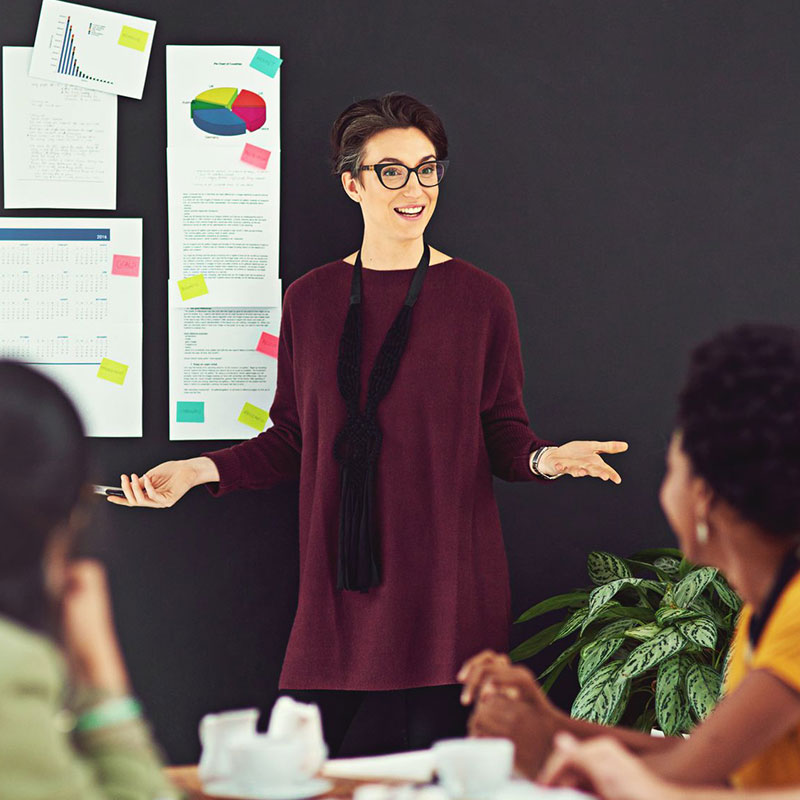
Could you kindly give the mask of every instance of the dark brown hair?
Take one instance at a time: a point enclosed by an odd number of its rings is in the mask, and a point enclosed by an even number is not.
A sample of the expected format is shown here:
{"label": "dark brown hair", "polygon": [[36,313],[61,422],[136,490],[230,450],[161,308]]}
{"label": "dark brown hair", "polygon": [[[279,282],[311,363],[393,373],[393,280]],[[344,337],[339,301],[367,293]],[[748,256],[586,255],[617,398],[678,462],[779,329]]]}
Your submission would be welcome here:
{"label": "dark brown hair", "polygon": [[430,139],[434,146],[437,159],[446,159],[448,152],[448,141],[442,121],[431,108],[410,95],[399,93],[390,93],[378,98],[360,100],[352,104],[339,115],[331,130],[331,153],[333,174],[340,175],[349,170],[358,180],[362,163],[364,147],[368,139],[381,131],[398,128],[417,128]]}

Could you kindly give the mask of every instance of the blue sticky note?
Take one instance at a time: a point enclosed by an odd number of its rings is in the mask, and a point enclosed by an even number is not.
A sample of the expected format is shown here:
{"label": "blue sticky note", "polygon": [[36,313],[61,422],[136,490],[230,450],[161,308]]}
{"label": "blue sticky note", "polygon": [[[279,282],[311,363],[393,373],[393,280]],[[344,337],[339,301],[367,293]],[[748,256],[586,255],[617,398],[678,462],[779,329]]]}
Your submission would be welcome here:
{"label": "blue sticky note", "polygon": [[177,401],[176,421],[187,423],[204,423],[204,402],[186,401]]}
{"label": "blue sticky note", "polygon": [[259,48],[250,63],[251,67],[272,78],[275,77],[284,60],[271,54],[260,48]]}

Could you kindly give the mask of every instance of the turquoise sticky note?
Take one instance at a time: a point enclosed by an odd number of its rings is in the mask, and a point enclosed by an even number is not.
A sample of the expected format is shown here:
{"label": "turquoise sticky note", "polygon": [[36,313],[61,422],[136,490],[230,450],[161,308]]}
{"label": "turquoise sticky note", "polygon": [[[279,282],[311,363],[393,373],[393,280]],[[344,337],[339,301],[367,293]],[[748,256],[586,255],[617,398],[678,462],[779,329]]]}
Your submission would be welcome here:
{"label": "turquoise sticky note", "polygon": [[176,421],[186,423],[204,423],[204,402],[190,401],[177,401]]}
{"label": "turquoise sticky note", "polygon": [[250,63],[251,67],[261,72],[271,78],[275,77],[284,60],[271,54],[260,48],[259,47]]}

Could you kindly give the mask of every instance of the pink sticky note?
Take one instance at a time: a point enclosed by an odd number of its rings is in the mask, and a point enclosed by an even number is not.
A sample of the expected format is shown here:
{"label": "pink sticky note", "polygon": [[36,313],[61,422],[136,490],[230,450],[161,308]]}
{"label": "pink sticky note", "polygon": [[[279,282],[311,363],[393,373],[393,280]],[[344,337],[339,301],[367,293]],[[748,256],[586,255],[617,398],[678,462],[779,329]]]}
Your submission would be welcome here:
{"label": "pink sticky note", "polygon": [[245,144],[241,157],[242,161],[260,169],[266,169],[271,155],[270,151],[251,144]]}
{"label": "pink sticky note", "polygon": [[136,256],[114,255],[113,258],[111,275],[116,275],[134,277],[139,277],[140,257]]}
{"label": "pink sticky note", "polygon": [[263,331],[256,348],[258,351],[277,359],[278,357],[278,346],[279,338]]}

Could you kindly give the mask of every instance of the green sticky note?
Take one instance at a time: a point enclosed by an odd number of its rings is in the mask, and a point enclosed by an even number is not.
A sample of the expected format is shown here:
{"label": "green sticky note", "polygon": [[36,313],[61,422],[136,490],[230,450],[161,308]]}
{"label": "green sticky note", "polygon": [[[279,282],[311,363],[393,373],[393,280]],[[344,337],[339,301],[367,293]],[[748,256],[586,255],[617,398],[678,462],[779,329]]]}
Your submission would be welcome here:
{"label": "green sticky note", "polygon": [[275,56],[260,48],[258,48],[256,53],[250,63],[251,67],[265,74],[269,77],[274,78],[284,60]]}
{"label": "green sticky note", "polygon": [[269,416],[268,412],[249,403],[245,402],[244,406],[238,418],[238,421],[260,432],[264,430]]}
{"label": "green sticky note", "polygon": [[204,401],[178,401],[176,411],[176,421],[186,423],[204,423]]}
{"label": "green sticky note", "polygon": [[107,358],[103,358],[97,373],[98,378],[123,386],[129,366]]}
{"label": "green sticky note", "polygon": [[199,274],[178,281],[179,289],[183,302],[209,293],[203,274]]}
{"label": "green sticky note", "polygon": [[145,51],[149,35],[148,31],[143,31],[123,24],[118,43],[119,45],[143,52]]}

